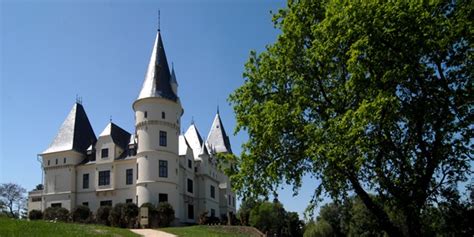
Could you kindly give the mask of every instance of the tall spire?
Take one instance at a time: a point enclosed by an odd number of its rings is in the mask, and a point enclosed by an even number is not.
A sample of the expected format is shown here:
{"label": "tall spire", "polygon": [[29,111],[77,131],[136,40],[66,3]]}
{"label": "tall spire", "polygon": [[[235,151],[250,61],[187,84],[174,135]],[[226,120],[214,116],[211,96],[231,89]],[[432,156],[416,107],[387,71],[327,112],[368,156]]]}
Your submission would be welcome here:
{"label": "tall spire", "polygon": [[138,97],[137,100],[150,97],[156,97],[168,99],[173,101],[177,101],[177,97],[176,93],[172,90],[171,82],[171,76],[164,48],[160,31],[158,30],[155,41],[152,53],[147,70],[142,88]]}
{"label": "tall spire", "polygon": [[232,153],[231,147],[228,136],[227,135],[223,126],[219,113],[217,113],[214,120],[207,138],[206,142],[209,150],[215,150],[215,152],[220,153]]}

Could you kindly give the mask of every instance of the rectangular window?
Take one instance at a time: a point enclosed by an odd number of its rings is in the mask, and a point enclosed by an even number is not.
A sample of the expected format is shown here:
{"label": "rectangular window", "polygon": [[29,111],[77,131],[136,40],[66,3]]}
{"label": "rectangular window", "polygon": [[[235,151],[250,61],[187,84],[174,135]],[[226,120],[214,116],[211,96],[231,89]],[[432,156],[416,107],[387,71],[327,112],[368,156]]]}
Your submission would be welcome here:
{"label": "rectangular window", "polygon": [[188,219],[194,219],[194,206],[190,204],[188,204]]}
{"label": "rectangular window", "polygon": [[212,184],[210,187],[210,194],[211,198],[215,198],[215,188]]}
{"label": "rectangular window", "polygon": [[165,119],[165,112],[162,112],[162,119]]}
{"label": "rectangular window", "polygon": [[99,184],[97,185],[102,186],[109,185],[110,183],[110,171],[108,170],[106,171],[99,171]]}
{"label": "rectangular window", "polygon": [[63,158],[63,163],[66,163],[66,158]]}
{"label": "rectangular window", "polygon": [[55,162],[56,166],[58,163],[58,159],[56,159]]}
{"label": "rectangular window", "polygon": [[168,202],[168,194],[160,193],[159,196],[159,203],[166,202]]}
{"label": "rectangular window", "polygon": [[48,160],[48,166],[50,166],[50,160]]}
{"label": "rectangular window", "polygon": [[163,160],[159,160],[159,177],[168,177],[168,165],[167,161]]}
{"label": "rectangular window", "polygon": [[132,203],[133,199],[126,199],[125,203]]}
{"label": "rectangular window", "polygon": [[112,201],[110,200],[106,200],[104,201],[100,201],[100,206],[112,206]]}
{"label": "rectangular window", "polygon": [[88,174],[83,174],[83,189],[88,189],[89,187],[89,174],[87,173]]}
{"label": "rectangular window", "polygon": [[215,217],[215,209],[211,209],[211,217]]}
{"label": "rectangular window", "polygon": [[166,131],[160,131],[159,134],[159,145],[162,146],[166,147],[167,145],[167,135]]}
{"label": "rectangular window", "polygon": [[33,202],[40,202],[42,198],[40,197],[32,197],[31,200]]}
{"label": "rectangular window", "polygon": [[189,158],[188,160],[188,168],[191,169],[192,169],[192,162]]}
{"label": "rectangular window", "polygon": [[108,156],[108,152],[109,152],[108,148],[105,148],[101,150],[101,158],[107,158]]}
{"label": "rectangular window", "polygon": [[144,118],[147,118],[147,111],[145,111],[144,114]]}
{"label": "rectangular window", "polygon": [[187,179],[187,190],[189,193],[193,193],[193,181],[191,179]]}
{"label": "rectangular window", "polygon": [[228,205],[231,206],[231,197],[232,196],[228,195]]}
{"label": "rectangular window", "polygon": [[232,198],[233,202],[233,205],[231,206],[235,207],[236,203],[235,199],[236,201],[235,197]]}
{"label": "rectangular window", "polygon": [[126,172],[126,184],[128,185],[133,184],[133,169],[127,169]]}
{"label": "rectangular window", "polygon": [[62,207],[62,203],[53,203],[52,202],[51,207]]}
{"label": "rectangular window", "polygon": [[85,206],[89,206],[89,203],[87,202],[83,202],[82,205]]}

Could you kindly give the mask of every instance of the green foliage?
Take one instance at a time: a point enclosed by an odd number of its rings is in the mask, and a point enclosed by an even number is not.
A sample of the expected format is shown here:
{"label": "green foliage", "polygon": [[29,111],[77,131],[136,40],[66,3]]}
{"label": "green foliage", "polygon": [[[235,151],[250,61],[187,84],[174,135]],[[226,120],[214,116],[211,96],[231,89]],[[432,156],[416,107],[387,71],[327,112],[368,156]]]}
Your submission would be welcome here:
{"label": "green foliage", "polygon": [[98,224],[102,224],[105,225],[110,226],[111,224],[109,220],[109,216],[111,212],[112,208],[113,207],[107,206],[102,206],[98,208],[96,215],[96,220]]}
{"label": "green foliage", "polygon": [[130,228],[134,227],[135,223],[137,222],[139,213],[139,209],[137,205],[134,203],[126,203],[125,205],[124,216],[125,222],[127,227]]}
{"label": "green foliage", "polygon": [[283,232],[283,229],[285,225],[285,210],[281,204],[281,203],[264,202],[257,206],[251,211],[249,221],[251,225],[257,228],[263,232],[269,235],[275,235],[281,236]]}
{"label": "green foliage", "polygon": [[175,213],[173,208],[170,203],[165,202],[161,202],[163,203],[159,203],[156,209],[157,210],[158,218],[158,226],[163,227],[168,227],[174,221],[175,217]]}
{"label": "green foliage", "polygon": [[80,205],[76,207],[75,207],[72,212],[71,214],[72,220],[73,222],[84,223],[90,223],[92,220],[92,213],[89,208],[90,207]]}
{"label": "green foliage", "polygon": [[38,221],[17,220],[9,218],[0,217],[0,236],[34,236],[57,237],[93,237],[97,236],[134,237],[140,236],[126,229],[121,229],[108,227],[99,225],[85,224],[54,222],[38,220]]}
{"label": "green foliage", "polygon": [[52,220],[66,222],[69,220],[69,212],[66,208],[60,207],[49,207],[45,209],[44,214],[43,216],[44,220]]}
{"label": "green foliage", "polygon": [[320,221],[308,223],[303,236],[306,237],[330,237],[337,236],[334,232],[332,227],[328,222],[324,220],[320,220]]}
{"label": "green foliage", "polygon": [[284,235],[288,236],[297,237],[303,236],[303,232],[304,224],[299,218],[299,217],[298,213],[294,212],[287,212],[285,216],[285,226],[283,231]]}
{"label": "green foliage", "polygon": [[240,221],[241,225],[245,225],[246,226],[250,225],[249,221],[251,210],[253,209],[260,204],[256,199],[252,197],[247,197],[249,198],[244,199],[241,204],[239,209],[237,215]]}
{"label": "green foliage", "polygon": [[[320,1],[289,1],[287,9],[283,9],[274,15],[274,23],[282,32],[275,43],[259,54],[252,52],[244,71],[245,83],[228,98],[233,104],[238,123],[236,131],[246,130],[250,138],[243,146],[241,157],[233,157],[236,167],[230,171],[233,184],[243,196],[267,195],[283,183],[292,184],[297,192],[303,176],[309,173],[319,180],[311,206],[314,207],[323,193],[337,200],[347,199],[348,193],[354,192],[388,235],[421,236],[421,214],[428,204],[440,198],[447,198],[444,191],[466,179],[472,160],[473,115],[472,68],[473,4],[469,1],[364,1],[355,3],[348,0],[325,0]],[[397,216],[390,216],[385,207],[398,211]],[[376,193],[381,200],[373,200],[370,192]]]}
{"label": "green foliage", "polygon": [[31,210],[28,215],[28,218],[31,220],[39,220],[43,219],[43,212],[40,210]]}
{"label": "green foliage", "polygon": [[109,216],[109,220],[112,226],[117,227],[126,228],[130,228],[134,227],[137,221],[138,216],[139,212],[139,209],[137,205],[133,203],[129,203],[123,204],[124,203],[119,203],[114,206],[110,212]]}

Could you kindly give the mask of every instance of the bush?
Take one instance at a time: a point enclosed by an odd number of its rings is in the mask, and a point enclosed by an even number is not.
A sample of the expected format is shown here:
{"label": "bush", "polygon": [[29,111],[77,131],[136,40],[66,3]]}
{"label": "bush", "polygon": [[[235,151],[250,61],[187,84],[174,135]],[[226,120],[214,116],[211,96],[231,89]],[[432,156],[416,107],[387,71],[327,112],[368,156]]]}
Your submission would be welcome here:
{"label": "bush", "polygon": [[124,228],[126,224],[124,218],[124,214],[125,204],[121,203],[117,203],[111,210],[109,215],[109,219],[111,226]]}
{"label": "bush", "polygon": [[220,219],[218,217],[212,216],[208,216],[208,211],[206,211],[199,215],[198,224],[201,225],[216,225],[220,224]]}
{"label": "bush", "polygon": [[157,208],[158,220],[158,226],[161,227],[168,227],[173,222],[175,218],[174,214],[175,214],[173,207],[168,203],[166,202],[162,202],[161,204],[160,202]]}
{"label": "bush", "polygon": [[28,218],[31,220],[38,220],[43,219],[43,212],[40,210],[33,210],[29,212]]}
{"label": "bush", "polygon": [[137,205],[133,203],[128,203],[126,204],[125,205],[124,215],[126,226],[126,227],[130,228],[134,227],[135,223],[137,222],[139,211],[139,209]]}
{"label": "bush", "polygon": [[67,209],[60,207],[49,207],[45,210],[43,218],[46,220],[56,220],[66,222],[69,220],[69,212]]}
{"label": "bush", "polygon": [[207,216],[208,214],[208,212],[206,211],[204,212],[203,213],[199,215],[198,224],[201,225],[205,225],[209,223],[209,217]]}
{"label": "bush", "polygon": [[92,219],[92,214],[90,210],[87,206],[84,206],[80,205],[73,209],[72,214],[72,220],[73,222],[84,223],[90,223]]}
{"label": "bush", "polygon": [[96,218],[98,223],[101,224],[105,225],[110,226],[109,216],[112,208],[109,206],[101,206],[97,211],[97,213]]}

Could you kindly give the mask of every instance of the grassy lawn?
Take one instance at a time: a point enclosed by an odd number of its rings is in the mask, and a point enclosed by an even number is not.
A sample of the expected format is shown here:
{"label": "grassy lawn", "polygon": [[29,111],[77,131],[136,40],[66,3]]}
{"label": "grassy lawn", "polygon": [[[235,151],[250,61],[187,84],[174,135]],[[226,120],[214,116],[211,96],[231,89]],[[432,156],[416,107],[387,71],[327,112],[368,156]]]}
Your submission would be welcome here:
{"label": "grassy lawn", "polygon": [[0,237],[19,236],[56,236],[60,237],[75,236],[97,236],[132,237],[140,236],[126,229],[114,228],[105,226],[67,223],[54,223],[43,221],[36,221],[18,220],[2,217],[0,217]]}
{"label": "grassy lawn", "polygon": [[210,226],[194,225],[196,226],[180,227],[174,227],[162,228],[158,230],[163,231],[177,235],[181,237],[247,237],[252,235],[241,233],[236,233],[235,229],[231,229],[221,228],[217,226]]}

